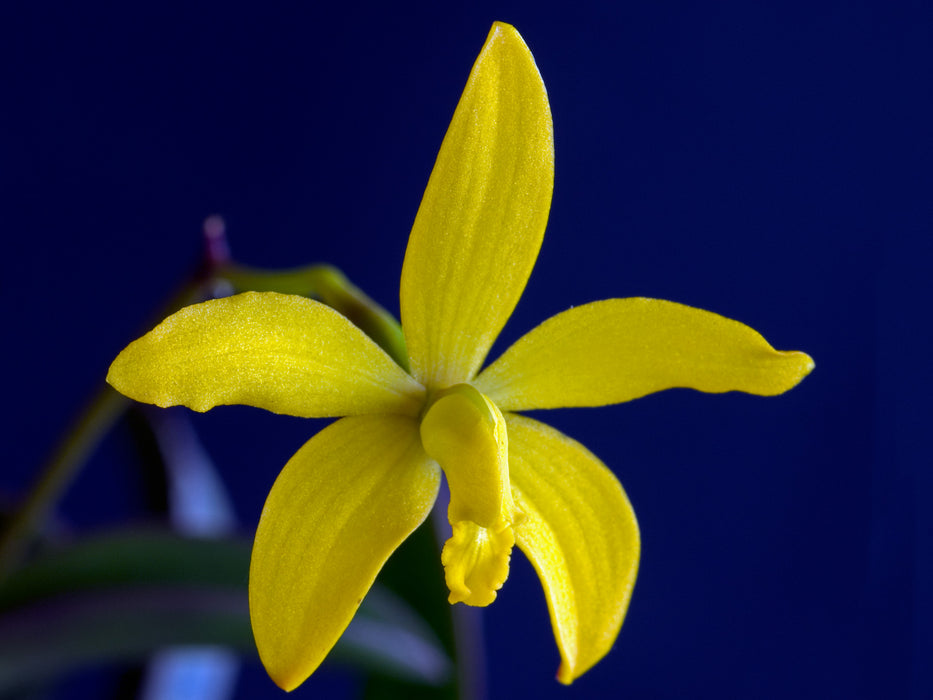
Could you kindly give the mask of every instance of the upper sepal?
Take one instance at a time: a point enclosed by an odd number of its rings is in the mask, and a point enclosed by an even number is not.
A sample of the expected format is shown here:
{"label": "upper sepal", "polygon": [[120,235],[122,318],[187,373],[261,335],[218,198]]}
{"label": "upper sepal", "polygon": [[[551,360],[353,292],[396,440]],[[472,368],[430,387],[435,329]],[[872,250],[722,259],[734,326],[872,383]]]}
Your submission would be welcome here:
{"label": "upper sepal", "polygon": [[401,314],[413,376],[429,388],[449,386],[472,379],[521,295],[539,251],[549,213],[554,173],[552,121],[545,87],[529,50],[513,26],[495,23],[475,63],[440,150],[411,231],[401,278]]}

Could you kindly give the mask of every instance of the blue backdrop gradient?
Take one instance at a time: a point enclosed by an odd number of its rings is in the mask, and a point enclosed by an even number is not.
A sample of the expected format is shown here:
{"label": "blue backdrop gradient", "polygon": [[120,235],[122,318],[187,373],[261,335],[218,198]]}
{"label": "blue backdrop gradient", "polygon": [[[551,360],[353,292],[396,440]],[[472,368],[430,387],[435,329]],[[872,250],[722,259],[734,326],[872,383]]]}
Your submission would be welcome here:
{"label": "blue backdrop gradient", "polygon": [[[550,95],[555,127],[556,179],[552,211],[540,258],[522,300],[492,355],[545,318],[570,306],[608,297],[651,296],[698,306],[749,323],[778,348],[805,350],[817,368],[797,389],[776,399],[673,390],[616,407],[548,412],[545,418],[598,454],[623,481],[644,533],[641,570],[626,623],[612,653],[568,690],[552,680],[559,661],[539,584],[520,553],[498,601],[484,612],[491,698],[933,698],[933,534],[930,426],[930,232],[933,225],[933,4],[919,2],[625,3],[495,3],[240,5],[176,9],[157,4],[36,4],[0,11],[0,211],[5,261],[0,287],[6,376],[2,491],[11,496],[26,487],[54,440],[102,379],[115,353],[150,325],[153,311],[199,260],[201,222],[210,213],[225,216],[235,258],[247,264],[280,268],[327,260],[397,314],[398,282],[407,237],[436,153],[473,61],[494,19],[515,24],[534,54]],[[227,483],[244,533],[254,531],[265,495],[282,465],[322,424],[232,406],[192,418]],[[69,492],[59,517],[72,528],[90,531],[140,518],[141,490],[127,436],[110,437]],[[243,670],[240,698],[283,697],[254,663]],[[326,666],[293,696],[325,697],[347,677]]]}

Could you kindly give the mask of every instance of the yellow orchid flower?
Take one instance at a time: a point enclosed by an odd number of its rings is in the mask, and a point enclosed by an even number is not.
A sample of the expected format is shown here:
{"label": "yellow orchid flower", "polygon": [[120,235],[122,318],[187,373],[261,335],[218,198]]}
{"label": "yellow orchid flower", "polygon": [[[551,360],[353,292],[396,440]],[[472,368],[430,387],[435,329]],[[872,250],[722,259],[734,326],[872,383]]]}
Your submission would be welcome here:
{"label": "yellow orchid flower", "polygon": [[198,411],[234,402],[303,417],[345,416],[310,439],[283,468],[266,501],[254,543],[249,584],[251,617],[259,653],[271,677],[284,689],[294,689],[315,670],[344,631],[387,558],[423,522],[436,501],[442,471],[451,490],[448,514],[453,531],[441,554],[451,602],[488,606],[506,579],[513,544],[528,556],[543,584],[561,659],[558,680],[570,684],[608,652],[619,632],[635,581],[641,543],[633,510],[618,480],[590,451],[557,430],[514,412],[541,408],[607,405],[675,387],[774,395],[794,387],[814,366],[805,353],[775,351],[755,330],[712,313],[652,298],[610,299],[569,309],[532,330],[483,371],[479,368],[522,293],[543,239],[553,185],[552,123],[546,91],[531,54],[514,27],[496,23],[476,61],[441,148],[410,236],[401,277],[401,318],[409,353],[410,374],[337,311],[307,298],[273,293],[246,293],[184,308],[128,347],[114,360],[107,381],[129,397],[161,406],[184,405]]}

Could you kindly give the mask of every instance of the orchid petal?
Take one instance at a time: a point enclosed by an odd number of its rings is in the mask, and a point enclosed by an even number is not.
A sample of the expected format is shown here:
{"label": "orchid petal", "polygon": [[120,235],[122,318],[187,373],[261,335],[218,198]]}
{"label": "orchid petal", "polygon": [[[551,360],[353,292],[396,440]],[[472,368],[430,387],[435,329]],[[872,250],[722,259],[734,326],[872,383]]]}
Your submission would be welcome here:
{"label": "orchid petal", "polygon": [[606,466],[583,446],[545,424],[514,414],[506,414],[510,451],[510,472],[516,505],[526,517],[514,526],[517,545],[530,559],[543,585],[562,662],[557,679],[568,685],[608,653],[617,636],[629,604],[637,572],[640,552],[640,537],[633,510],[620,484]]}
{"label": "orchid petal", "polygon": [[162,406],[183,405],[201,412],[218,405],[244,404],[301,417],[324,417],[381,412],[417,414],[423,399],[423,388],[401,369],[382,349],[338,312],[318,302],[300,296],[251,292],[185,307],[122,351],[112,364],[107,379],[117,390],[133,399]]}
{"label": "orchid petal", "polygon": [[788,391],[813,369],[813,359],[801,352],[783,352],[773,349],[759,333],[741,323],[706,311],[667,301],[639,298],[604,300],[571,309],[552,317],[521,338],[472,383],[506,412],[544,408],[603,405],[622,402],[670,388],[683,387],[713,393],[736,391],[773,396]]}
{"label": "orchid petal", "polygon": [[389,555],[425,520],[435,500],[440,482],[440,470],[421,448],[416,420],[401,416],[377,415],[342,418],[311,439],[294,455],[278,477],[268,497],[258,527],[251,560],[249,588],[251,622],[261,659],[273,680],[287,691],[297,687],[316,669],[344,631]]}
{"label": "orchid petal", "polygon": [[471,379],[520,298],[540,248],[550,207],[554,164],[552,122],[545,88],[532,56],[519,34],[510,25],[495,23],[475,63],[440,150],[409,239],[401,280],[401,314],[414,377],[427,386],[448,386]]}

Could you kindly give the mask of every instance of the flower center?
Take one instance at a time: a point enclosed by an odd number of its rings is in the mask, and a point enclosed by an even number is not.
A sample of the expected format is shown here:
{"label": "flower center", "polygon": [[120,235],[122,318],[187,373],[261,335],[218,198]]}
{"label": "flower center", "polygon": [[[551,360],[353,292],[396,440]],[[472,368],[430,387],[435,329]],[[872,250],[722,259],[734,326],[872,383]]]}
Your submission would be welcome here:
{"label": "flower center", "polygon": [[463,602],[469,605],[484,606],[492,602],[508,575],[510,553],[514,542],[512,527],[518,514],[512,499],[508,467],[508,442],[504,418],[494,403],[469,384],[459,384],[438,393],[424,415],[420,428],[422,443],[427,454],[437,461],[445,472],[451,494],[448,515],[453,531],[443,550],[442,557],[451,603]]}

